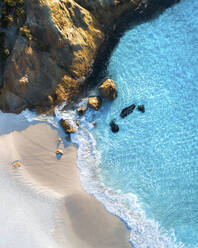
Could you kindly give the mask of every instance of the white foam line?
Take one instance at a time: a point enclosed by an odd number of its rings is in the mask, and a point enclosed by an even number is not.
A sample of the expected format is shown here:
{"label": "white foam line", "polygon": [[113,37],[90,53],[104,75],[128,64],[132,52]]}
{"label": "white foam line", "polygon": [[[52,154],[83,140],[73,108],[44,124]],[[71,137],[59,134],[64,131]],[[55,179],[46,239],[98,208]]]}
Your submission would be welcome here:
{"label": "white foam line", "polygon": [[[132,194],[123,194],[121,190],[114,191],[114,190],[105,186],[100,177],[99,168],[101,154],[96,149],[96,142],[90,131],[93,127],[92,123],[93,119],[92,112],[87,110],[86,115],[87,116],[82,118],[80,127],[77,133],[71,135],[72,142],[78,146],[78,160],[77,164],[81,171],[80,177],[83,186],[87,192],[94,195],[98,201],[102,202],[103,204],[109,212],[117,216],[125,222],[131,231],[130,239],[134,248],[184,248],[183,244],[176,241],[176,238],[173,231],[169,233],[161,228],[158,223],[146,218],[145,214],[141,207],[136,195]],[[61,118],[66,119],[75,124],[76,114],[74,111],[63,111],[64,104],[55,108],[55,117],[41,116],[37,116],[29,111],[23,112],[23,115],[30,121],[36,120],[45,121],[56,127],[58,127],[57,121],[61,119]],[[87,101],[87,99],[83,99],[83,103]]]}
{"label": "white foam line", "polygon": [[158,224],[152,220],[146,219],[144,211],[141,208],[137,198],[134,194],[124,194],[120,191],[116,192],[109,188],[107,188],[101,180],[98,173],[99,169],[98,167],[100,162],[100,155],[97,151],[95,147],[96,143],[93,136],[88,130],[85,129],[80,131],[72,136],[72,142],[79,145],[78,154],[78,166],[81,170],[81,179],[83,186],[87,192],[94,195],[99,201],[103,203],[108,211],[113,214],[119,217],[126,222],[128,226],[131,230],[131,242],[135,248],[181,248],[185,246],[181,243],[176,243],[176,239],[174,233],[169,234],[160,228]]}

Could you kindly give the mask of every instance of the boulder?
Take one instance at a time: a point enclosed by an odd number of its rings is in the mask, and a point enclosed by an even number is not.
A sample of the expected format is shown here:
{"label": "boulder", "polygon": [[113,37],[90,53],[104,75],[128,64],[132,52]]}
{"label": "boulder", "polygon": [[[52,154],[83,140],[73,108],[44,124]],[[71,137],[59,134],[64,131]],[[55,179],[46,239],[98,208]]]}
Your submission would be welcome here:
{"label": "boulder", "polygon": [[125,118],[127,116],[132,113],[136,106],[137,105],[133,104],[125,108],[121,111],[120,116],[121,118]]}
{"label": "boulder", "polygon": [[18,161],[16,163],[15,161],[12,165],[13,168],[16,168],[21,167],[22,164]]}
{"label": "boulder", "polygon": [[[16,4],[8,9],[5,17],[12,16],[15,20],[5,27],[4,41],[0,42],[2,45],[2,52],[3,56],[0,56],[0,83],[3,87],[3,93],[0,97],[0,109],[7,112],[17,112],[21,111],[27,107],[31,109],[40,106],[43,112],[67,99],[68,104],[72,102],[75,97],[79,96],[88,74],[99,50],[104,40],[105,35],[101,25],[91,12],[79,4],[72,0],[60,0],[54,1],[42,0],[25,0],[21,1],[11,0],[1,1],[0,2],[0,20],[2,7],[5,13],[5,7],[11,2]],[[23,8],[25,17],[18,19],[17,15],[18,10]],[[2,29],[1,22],[0,29]]]}
{"label": "boulder", "polygon": [[62,149],[58,149],[56,152],[57,155],[61,155],[62,157],[63,153],[63,150]]}
{"label": "boulder", "polygon": [[115,122],[115,120],[112,120],[110,123],[111,131],[115,133],[119,131],[119,127]]}
{"label": "boulder", "polygon": [[39,107],[40,111],[46,111],[67,100],[68,105],[78,98],[89,81],[91,72],[96,72],[99,61],[106,54],[110,52],[107,42],[109,40],[110,44],[116,40],[113,33],[116,27],[123,29],[123,21],[119,20],[126,12],[131,14],[132,19],[136,22],[136,15],[139,21],[141,15],[144,20],[151,15],[179,0],[67,0],[58,0],[54,1],[46,0],[0,0],[0,52],[2,56],[0,56],[0,110],[7,112],[11,112],[18,113],[27,108],[31,109]]}
{"label": "boulder", "polygon": [[100,95],[104,98],[112,101],[113,100],[117,97],[117,91],[115,82],[112,79],[108,79],[104,81],[98,88]]}
{"label": "boulder", "polygon": [[143,114],[145,111],[145,106],[143,105],[139,105],[138,107],[138,111],[142,112]]}
{"label": "boulder", "polygon": [[76,120],[76,125],[79,126],[80,126],[80,121],[78,120]]}
{"label": "boulder", "polygon": [[79,107],[77,110],[79,116],[83,116],[84,115],[86,111],[86,107]]}
{"label": "boulder", "polygon": [[100,108],[102,103],[102,99],[98,96],[92,96],[88,98],[88,105],[87,106],[92,109],[96,111],[98,111]]}
{"label": "boulder", "polygon": [[60,122],[60,123],[62,127],[65,131],[67,134],[74,133],[77,131],[75,127],[74,127],[66,120],[61,119]]}

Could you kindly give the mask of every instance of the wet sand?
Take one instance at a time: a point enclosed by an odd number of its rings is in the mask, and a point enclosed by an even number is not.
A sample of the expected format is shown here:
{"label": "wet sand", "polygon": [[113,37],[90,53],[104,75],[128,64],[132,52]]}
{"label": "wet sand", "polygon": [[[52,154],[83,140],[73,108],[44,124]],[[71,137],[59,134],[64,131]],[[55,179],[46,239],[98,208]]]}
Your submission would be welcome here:
{"label": "wet sand", "polygon": [[[73,146],[65,147],[63,143],[58,142],[58,131],[47,124],[43,123],[34,123],[30,125],[24,120],[14,115],[4,115],[0,123],[0,148],[1,152],[0,161],[1,166],[0,173],[0,192],[2,200],[6,205],[11,203],[7,196],[7,191],[16,196],[15,205],[10,205],[10,211],[14,217],[15,208],[24,209],[22,214],[17,216],[17,220],[13,226],[5,222],[8,231],[12,228],[17,229],[19,225],[21,229],[20,238],[17,238],[17,247],[27,247],[28,241],[31,247],[44,247],[91,248],[126,248],[131,247],[129,243],[129,231],[121,220],[107,212],[103,205],[96,200],[93,196],[88,194],[82,189],[79,177],[80,172],[76,165],[77,153],[77,148]],[[6,236],[4,242],[0,241],[0,245],[8,248],[12,246],[13,241]],[[29,225],[36,227],[32,234],[30,229],[26,229],[27,224],[23,225],[24,218],[28,219],[33,221]],[[59,160],[55,152],[57,148],[62,149],[63,155]],[[12,168],[12,162],[19,160],[21,164],[21,167]],[[0,213],[5,210],[0,204]],[[36,233],[41,229],[40,236]],[[20,199],[16,197],[20,192]]]}

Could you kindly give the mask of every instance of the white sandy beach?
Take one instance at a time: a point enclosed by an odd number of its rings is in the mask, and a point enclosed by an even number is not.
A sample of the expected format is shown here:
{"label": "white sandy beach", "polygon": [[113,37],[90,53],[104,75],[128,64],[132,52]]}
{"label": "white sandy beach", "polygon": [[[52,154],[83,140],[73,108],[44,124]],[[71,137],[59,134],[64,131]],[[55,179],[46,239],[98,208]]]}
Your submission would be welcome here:
{"label": "white sandy beach", "polygon": [[[65,147],[61,143],[59,147],[63,150],[64,154],[60,160],[58,160],[55,153],[57,149],[58,139],[58,131],[47,124],[42,123],[30,124],[20,116],[9,114],[0,114],[0,194],[1,198],[0,207],[0,248],[73,248],[126,248],[131,247],[129,244],[129,232],[123,222],[116,217],[108,213],[101,203],[98,202],[93,196],[89,195],[82,189],[79,177],[79,170],[76,165],[77,149],[73,146]],[[11,164],[17,160],[21,161],[22,166],[18,168],[13,168]]]}

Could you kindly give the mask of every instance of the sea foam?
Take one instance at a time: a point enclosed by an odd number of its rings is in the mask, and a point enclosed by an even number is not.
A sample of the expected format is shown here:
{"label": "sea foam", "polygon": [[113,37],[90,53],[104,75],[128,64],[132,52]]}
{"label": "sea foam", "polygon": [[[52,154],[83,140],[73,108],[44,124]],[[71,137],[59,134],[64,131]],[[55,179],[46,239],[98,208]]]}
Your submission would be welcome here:
{"label": "sea foam", "polygon": [[[85,115],[81,120],[81,126],[75,134],[71,134],[71,142],[78,146],[77,161],[77,166],[81,169],[80,177],[83,187],[89,194],[93,194],[97,200],[101,202],[109,212],[124,221],[131,232],[130,239],[131,244],[136,248],[183,248],[184,244],[176,242],[176,238],[173,231],[169,232],[160,227],[159,223],[147,218],[142,208],[136,195],[129,193],[128,194],[124,193],[120,190],[115,190],[112,188],[106,186],[100,174],[101,153],[96,148],[96,141],[92,133],[92,129],[94,128],[94,113],[92,110],[88,110]],[[65,119],[74,124],[78,114],[73,110],[64,111],[64,104],[56,107],[54,112],[54,116],[40,115],[36,115],[36,113],[26,110],[22,112],[22,115],[26,117],[29,122],[35,121],[46,122],[57,128],[59,127],[58,121],[61,119]],[[86,103],[88,99],[83,99],[80,106]]]}

